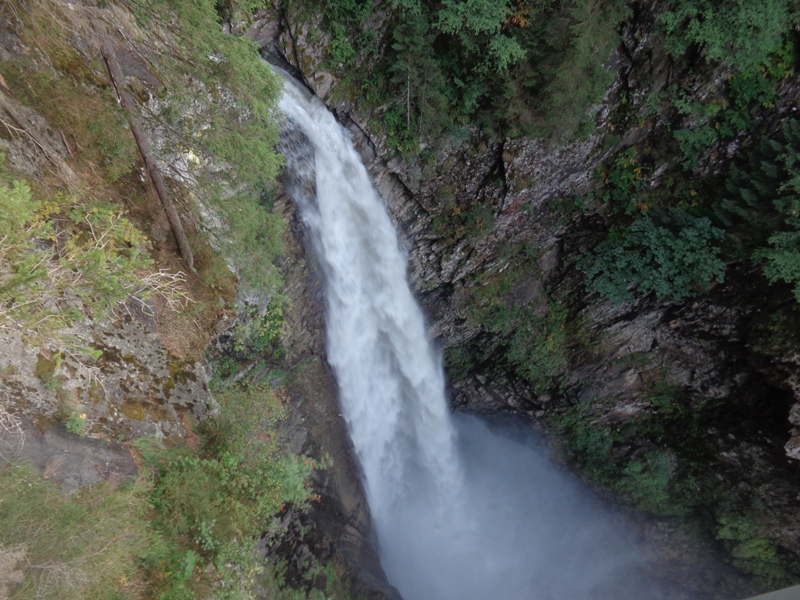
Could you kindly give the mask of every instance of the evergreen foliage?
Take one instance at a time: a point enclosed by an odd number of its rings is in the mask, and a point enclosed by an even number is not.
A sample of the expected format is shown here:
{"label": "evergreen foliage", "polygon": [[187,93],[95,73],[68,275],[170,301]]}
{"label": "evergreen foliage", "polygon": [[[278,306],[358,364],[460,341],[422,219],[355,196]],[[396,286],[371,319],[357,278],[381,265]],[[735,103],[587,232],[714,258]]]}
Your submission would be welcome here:
{"label": "evergreen foliage", "polygon": [[[569,137],[572,133],[582,134],[593,129],[591,106],[599,101],[608,87],[613,82],[614,74],[604,66],[609,58],[611,51],[620,44],[617,28],[631,13],[627,2],[612,0],[597,3],[593,0],[574,0],[565,4],[566,8],[554,30],[550,32],[543,32],[546,45],[550,50],[543,55],[547,70],[542,73],[541,82],[544,86],[542,117],[538,124],[539,130],[551,136]],[[535,63],[529,63],[528,68],[541,68]],[[555,23],[551,22],[544,25],[551,28]],[[556,51],[558,58],[552,55]]]}
{"label": "evergreen foliage", "polygon": [[723,231],[714,227],[709,219],[691,215],[678,209],[670,209],[657,220],[650,217],[639,217],[628,228],[611,230],[607,239],[600,243],[581,264],[587,276],[587,287],[617,303],[631,300],[633,287],[640,293],[654,292],[659,299],[679,300],[708,289],[714,281],[722,281],[725,265],[719,256],[718,242],[723,238]]}
{"label": "evergreen foliage", "polygon": [[391,85],[399,89],[405,88],[405,127],[400,129],[405,133],[405,137],[398,140],[397,149],[412,149],[419,138],[423,135],[438,135],[449,126],[447,83],[435,55],[432,45],[435,35],[431,32],[428,20],[420,13],[411,15],[394,29],[392,48],[398,58],[389,70]]}
{"label": "evergreen foliage", "polygon": [[665,34],[665,45],[668,51],[675,56],[683,55],[691,45],[697,45],[705,58],[709,61],[721,63],[741,71],[752,69],[766,60],[767,56],[781,46],[783,35],[790,30],[798,15],[797,8],[791,0],[762,0],[755,2],[748,0],[672,0],[668,9],[660,15],[658,21]]}
{"label": "evergreen foliage", "polygon": [[103,320],[119,305],[134,294],[142,301],[158,291],[176,299],[181,293],[176,285],[181,278],[153,272],[148,240],[119,207],[91,198],[82,198],[62,191],[49,198],[36,198],[26,182],[14,179],[0,166],[0,320],[0,330],[7,328],[16,329],[32,341],[62,348],[70,345],[62,330],[88,315],[97,320]]}
{"label": "evergreen foliage", "polygon": [[402,151],[415,150],[419,142],[431,144],[451,129],[471,122],[516,135],[527,133],[567,136],[592,118],[590,106],[599,99],[614,76],[603,66],[619,40],[617,27],[629,13],[624,0],[535,0],[525,1],[493,0],[437,0],[426,4],[415,0],[399,0],[393,3],[394,12],[383,33],[386,53],[372,60],[366,51],[350,46],[355,54],[342,55],[343,41],[362,39],[370,11],[385,11],[387,7],[358,3],[358,10],[348,11],[351,0],[314,0],[324,7],[325,25],[334,38],[329,48],[329,66],[343,72],[352,81],[361,83],[365,97],[383,112],[382,121],[390,146]]}
{"label": "evergreen foliage", "polygon": [[[256,44],[245,37],[224,34],[219,24],[218,6],[211,0],[194,1],[178,0],[130,0],[142,24],[170,28],[182,44],[159,56],[159,64],[169,84],[163,91],[161,117],[166,121],[174,142],[193,157],[189,175],[202,183],[203,200],[209,202],[225,222],[226,229],[218,234],[217,242],[235,265],[244,287],[269,295],[277,293],[281,284],[281,275],[274,263],[281,249],[283,224],[280,218],[270,213],[271,204],[262,200],[270,196],[275,178],[282,165],[282,158],[277,152],[278,128],[275,110],[282,83],[261,60]],[[257,5],[254,1],[230,6],[238,10]]]}
{"label": "evergreen foliage", "polygon": [[770,282],[783,281],[792,285],[796,298],[800,301],[800,210],[800,121],[793,120],[785,123],[779,136],[764,140],[748,154],[743,164],[731,166],[726,183],[727,194],[714,205],[714,215],[728,227],[745,252],[752,252],[752,258],[762,266],[765,275]]}

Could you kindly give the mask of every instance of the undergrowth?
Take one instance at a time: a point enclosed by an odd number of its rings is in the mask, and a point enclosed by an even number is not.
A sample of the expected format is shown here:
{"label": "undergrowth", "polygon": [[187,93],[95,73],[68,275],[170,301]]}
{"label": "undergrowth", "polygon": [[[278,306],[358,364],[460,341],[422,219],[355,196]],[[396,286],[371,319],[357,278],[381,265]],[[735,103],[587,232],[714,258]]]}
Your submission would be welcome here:
{"label": "undergrowth", "polygon": [[[141,598],[144,584],[139,567],[141,558],[163,552],[163,542],[145,518],[149,509],[147,498],[148,483],[143,481],[118,486],[102,484],[85,488],[70,497],[22,466],[6,465],[0,468],[0,564],[4,564],[4,572],[0,582],[0,592],[5,591],[14,600],[48,598],[80,599]],[[9,585],[9,579],[19,585]]]}
{"label": "undergrowth", "polygon": [[[508,265],[498,274],[486,274],[478,279],[471,293],[473,301],[467,313],[470,320],[500,338],[503,359],[514,374],[527,382],[538,395],[560,387],[560,379],[566,367],[568,342],[575,332],[570,330],[567,323],[568,313],[566,307],[553,300],[543,290],[534,298],[523,301],[521,287],[526,286],[526,278],[536,275],[538,267],[529,265],[535,257],[535,250],[526,246],[519,246],[509,250]],[[465,358],[449,353],[450,362],[463,363]],[[501,364],[496,354],[494,363]]]}
{"label": "undergrowth", "polygon": [[147,237],[133,224],[122,207],[64,190],[49,193],[40,187],[35,194],[24,180],[16,179],[0,164],[0,329],[15,330],[29,339],[32,344],[48,346],[55,351],[76,346],[63,331],[76,322],[89,317],[98,321],[106,319],[118,306],[134,295],[141,304],[155,293],[163,294],[170,302],[179,302],[183,295],[179,286],[182,276],[155,270],[149,254],[150,244]]}
{"label": "undergrowth", "polygon": [[[220,411],[199,424],[186,445],[167,447],[148,437],[133,444],[145,462],[137,482],[91,486],[69,497],[16,464],[0,468],[0,563],[13,565],[14,579],[0,579],[0,596],[8,591],[12,598],[249,598],[262,568],[254,546],[270,526],[270,519],[288,504],[302,509],[315,499],[307,481],[318,462],[286,453],[276,430],[288,400],[279,386],[261,381],[241,380],[215,385]],[[92,8],[52,0],[10,1],[0,8],[31,53],[0,65],[5,91],[43,116],[64,144],[66,162],[78,177],[67,183],[51,173],[29,180],[3,169],[0,176],[0,328],[20,331],[30,345],[44,348],[48,386],[59,387],[62,353],[79,350],[63,332],[78,321],[111,319],[120,303],[135,298],[143,304],[156,293],[180,302],[180,276],[157,271],[153,257],[163,256],[164,244],[154,244],[144,232],[154,219],[135,190],[143,191],[135,175],[139,162],[127,122],[129,115],[117,107],[103,63],[90,44],[81,48],[74,40],[89,28],[89,17],[110,20],[119,6]],[[252,41],[222,34],[214,2],[132,0],[121,4],[137,11],[146,41],[130,54],[162,84],[130,90],[140,99],[151,94],[161,110],[143,115],[147,128],[163,131],[162,159],[186,158],[187,172],[164,171],[182,183],[193,183],[193,192],[222,222],[212,231],[204,231],[186,213],[187,231],[197,245],[199,275],[207,290],[190,276],[191,291],[203,298],[186,310],[188,319],[201,308],[216,315],[232,294],[234,277],[220,255],[233,261],[241,286],[273,298],[266,315],[256,315],[236,332],[243,352],[278,353],[284,301],[279,292],[283,281],[277,266],[284,224],[272,211],[272,185],[282,160],[275,151],[277,132],[274,111],[280,84],[262,62]],[[68,430],[84,434],[85,414],[66,413]],[[23,135],[6,127],[4,137]]]}
{"label": "undergrowth", "polygon": [[720,405],[713,403],[692,407],[678,390],[657,382],[645,396],[646,406],[633,416],[609,418],[605,406],[615,400],[599,398],[569,407],[550,419],[561,437],[561,447],[566,456],[587,479],[619,494],[637,509],[662,517],[680,517],[684,523],[694,523],[713,534],[731,553],[735,565],[745,572],[752,574],[766,590],[790,584],[794,579],[795,567],[780,553],[777,543],[763,534],[764,528],[752,516],[754,506],[760,501],[757,495],[720,474],[718,461],[721,451],[716,443],[708,438],[708,429],[719,420]]}
{"label": "undergrowth", "polygon": [[211,595],[215,598],[251,598],[252,590],[264,568],[256,552],[256,543],[270,528],[270,518],[289,504],[302,511],[315,497],[307,483],[313,470],[325,466],[309,458],[288,454],[280,442],[277,425],[286,416],[286,392],[266,382],[242,381],[225,386],[218,394],[219,412],[199,424],[200,445],[167,447],[152,438],[140,438],[132,444],[143,458],[145,469],[137,480],[122,485],[96,484],[69,497],[22,466],[6,464],[0,470],[0,560],[9,562],[15,575],[10,598],[154,598],[177,600]]}

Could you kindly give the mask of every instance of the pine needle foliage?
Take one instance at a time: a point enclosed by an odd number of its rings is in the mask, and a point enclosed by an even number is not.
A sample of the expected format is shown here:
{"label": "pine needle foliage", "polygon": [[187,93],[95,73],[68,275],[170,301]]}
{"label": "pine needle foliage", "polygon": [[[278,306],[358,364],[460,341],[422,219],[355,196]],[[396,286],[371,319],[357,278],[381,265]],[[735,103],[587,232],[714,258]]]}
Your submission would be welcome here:
{"label": "pine needle foliage", "polygon": [[435,146],[465,124],[479,124],[498,134],[531,134],[568,137],[593,119],[591,106],[599,100],[613,77],[605,65],[613,48],[619,43],[618,25],[630,14],[627,3],[621,0],[539,0],[523,1],[499,0],[437,1],[397,0],[392,3],[393,13],[374,42],[386,49],[373,58],[367,49],[349,43],[363,38],[372,14],[387,8],[360,2],[358,13],[345,11],[351,0],[312,0],[311,4],[326,15],[323,24],[332,34],[328,65],[362,88],[364,98],[378,109],[389,146],[403,152],[416,151],[420,143]]}
{"label": "pine needle foliage", "polygon": [[[241,282],[248,289],[270,295],[280,290],[282,279],[275,262],[282,249],[283,221],[270,212],[271,204],[262,200],[271,194],[275,179],[283,164],[282,157],[277,151],[278,129],[277,101],[283,85],[259,56],[257,45],[246,37],[223,34],[217,4],[210,0],[128,0],[142,25],[167,31],[181,43],[154,57],[167,83],[160,99],[160,115],[168,126],[174,149],[192,157],[189,175],[201,183],[201,199],[209,204],[225,222],[224,230],[211,232],[224,253],[234,263]],[[244,3],[232,7],[240,11],[257,3]]]}
{"label": "pine needle foliage", "polygon": [[794,119],[785,123],[779,135],[764,140],[750,152],[742,163],[731,167],[726,183],[727,195],[714,205],[714,215],[729,228],[733,237],[738,241],[744,252],[752,252],[752,259],[761,266],[766,277],[772,284],[781,281],[792,285],[795,297],[800,301],[800,122]]}
{"label": "pine needle foliage", "polygon": [[765,61],[769,55],[781,46],[783,35],[790,31],[800,15],[796,4],[790,0],[762,0],[755,2],[748,0],[672,0],[665,11],[658,18],[658,22],[665,36],[665,47],[674,56],[682,56],[692,46],[697,46],[707,61],[726,65],[738,71],[745,71],[755,68]]}

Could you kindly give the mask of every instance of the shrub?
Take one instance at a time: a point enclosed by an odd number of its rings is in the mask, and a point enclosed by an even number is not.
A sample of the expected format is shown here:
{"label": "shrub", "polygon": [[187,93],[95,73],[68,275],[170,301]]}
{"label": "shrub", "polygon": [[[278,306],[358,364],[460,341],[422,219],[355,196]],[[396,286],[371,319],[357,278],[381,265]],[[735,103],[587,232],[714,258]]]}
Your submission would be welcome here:
{"label": "shrub", "polygon": [[151,443],[138,443],[149,465],[155,470],[155,480],[151,500],[155,509],[154,524],[168,539],[188,541],[183,551],[153,566],[173,573],[164,584],[178,596],[196,589],[200,582],[197,578],[190,582],[183,574],[188,564],[213,567],[218,586],[225,586],[231,594],[249,589],[258,570],[255,560],[255,543],[266,531],[269,518],[290,502],[302,509],[314,496],[309,489],[308,480],[312,472],[321,465],[308,458],[287,454],[279,442],[275,424],[285,417],[285,394],[267,383],[246,381],[222,386],[217,395],[221,411],[200,424],[203,445],[196,452],[186,448],[165,449]]}
{"label": "shrub", "polygon": [[564,437],[564,443],[572,459],[580,463],[583,470],[588,478],[601,484],[610,484],[619,477],[619,467],[613,459],[612,450],[615,443],[620,441],[620,434],[614,427],[596,420],[590,412],[577,405],[570,407],[566,412],[555,417],[556,423]]}
{"label": "shrub", "polygon": [[614,483],[614,487],[619,491],[629,496],[639,509],[661,516],[687,516],[692,508],[686,504],[676,499],[676,493],[672,488],[673,471],[670,464],[674,462],[674,457],[667,451],[650,451],[640,457],[630,461],[623,469],[623,477]]}
{"label": "shrub", "polygon": [[567,338],[566,325],[567,309],[559,304],[550,304],[544,316],[536,316],[530,308],[519,309],[511,316],[509,329],[505,332],[509,335],[507,356],[518,375],[529,382],[536,393],[543,393],[554,386],[555,378],[562,373],[566,363],[566,352]]}
{"label": "shrub", "polygon": [[74,299],[82,300],[84,312],[101,321],[132,294],[144,299],[156,292],[164,292],[173,300],[180,294],[176,285],[181,277],[153,272],[148,250],[150,243],[118,207],[60,192],[47,200],[35,198],[26,182],[11,179],[9,174],[0,171],[0,314],[4,319],[0,327],[13,328],[29,336],[63,346],[68,342],[58,332],[84,316]]}
{"label": "shrub", "polygon": [[[499,274],[485,274],[472,291],[473,301],[467,314],[472,322],[500,337],[505,365],[519,377],[528,382],[536,393],[542,393],[558,386],[558,377],[563,373],[567,358],[567,346],[569,338],[567,327],[568,312],[566,308],[544,296],[525,304],[518,303],[513,294],[514,287],[529,273],[527,262],[536,251],[532,248],[524,245],[508,248],[510,264]],[[456,355],[454,365],[468,364],[465,358]],[[502,364],[499,358],[495,356],[494,363]]]}
{"label": "shrub", "polygon": [[619,153],[594,170],[595,179],[604,183],[603,187],[587,195],[587,198],[595,198],[609,204],[613,212],[629,215],[648,212],[649,207],[641,200],[640,196],[647,186],[646,169],[638,162],[635,149],[631,148]]}
{"label": "shrub", "polygon": [[662,218],[661,225],[649,217],[641,217],[626,228],[612,229],[607,238],[602,242],[580,263],[587,277],[587,287],[616,303],[632,300],[634,287],[639,293],[654,292],[658,299],[678,300],[706,290],[716,281],[722,282],[725,264],[719,256],[719,248],[716,244],[723,238],[723,232],[712,225],[710,219],[695,217],[677,209],[670,209]]}
{"label": "shrub", "polygon": [[782,281],[793,286],[793,292],[796,299],[800,303],[800,231],[779,232],[769,237],[769,247],[760,249],[753,253],[753,257],[756,261],[761,262],[764,274],[771,283]]}
{"label": "shrub", "polygon": [[284,313],[288,300],[281,295],[272,299],[265,310],[260,311],[257,306],[247,305],[240,311],[237,322],[233,329],[233,351],[246,359],[266,354],[277,356],[282,354],[281,344],[283,336]]}
{"label": "shrub", "polygon": [[678,143],[680,154],[681,152],[680,162],[681,166],[688,171],[692,171],[697,168],[701,154],[713,146],[719,138],[719,133],[710,123],[704,123],[691,128],[680,129],[673,132],[673,136]]}
{"label": "shrub", "polygon": [[717,538],[727,546],[734,558],[734,564],[744,571],[755,575],[762,585],[771,589],[791,584],[792,579],[789,575],[781,558],[775,543],[760,534],[758,525],[741,514],[733,512],[724,512],[717,516]]}

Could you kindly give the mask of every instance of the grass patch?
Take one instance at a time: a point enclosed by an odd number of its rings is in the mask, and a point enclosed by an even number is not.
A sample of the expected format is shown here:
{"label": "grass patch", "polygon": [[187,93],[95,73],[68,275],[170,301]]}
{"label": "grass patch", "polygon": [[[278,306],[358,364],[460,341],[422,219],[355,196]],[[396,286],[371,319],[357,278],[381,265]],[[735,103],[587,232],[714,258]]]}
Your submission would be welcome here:
{"label": "grass patch", "polygon": [[72,496],[65,495],[52,484],[41,479],[24,466],[5,465],[0,472],[0,561],[12,563],[12,574],[16,570],[18,584],[10,589],[12,599],[56,598],[73,599],[143,598],[144,585],[139,567],[141,558],[159,547],[158,537],[145,520],[149,507],[146,494],[147,484],[142,482],[116,486],[104,484],[84,488]]}

